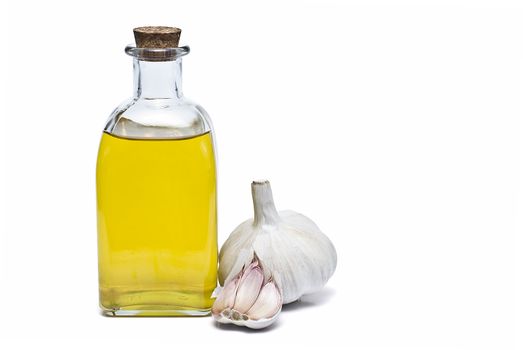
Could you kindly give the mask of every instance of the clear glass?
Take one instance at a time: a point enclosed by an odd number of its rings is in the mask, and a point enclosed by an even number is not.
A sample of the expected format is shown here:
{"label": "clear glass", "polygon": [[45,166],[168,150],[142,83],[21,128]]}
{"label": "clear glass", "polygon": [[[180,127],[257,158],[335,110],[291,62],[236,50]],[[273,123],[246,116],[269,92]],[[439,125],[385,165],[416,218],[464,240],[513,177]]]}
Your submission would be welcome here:
{"label": "clear glass", "polygon": [[208,315],[212,304],[211,294],[216,286],[217,260],[216,201],[216,173],[212,123],[202,106],[185,99],[182,92],[182,56],[188,54],[189,48],[146,49],[128,46],[125,52],[133,57],[134,75],[134,96],[116,108],[111,115],[104,130],[98,155],[97,172],[98,254],[100,303],[103,314],[113,316],[153,316]]}

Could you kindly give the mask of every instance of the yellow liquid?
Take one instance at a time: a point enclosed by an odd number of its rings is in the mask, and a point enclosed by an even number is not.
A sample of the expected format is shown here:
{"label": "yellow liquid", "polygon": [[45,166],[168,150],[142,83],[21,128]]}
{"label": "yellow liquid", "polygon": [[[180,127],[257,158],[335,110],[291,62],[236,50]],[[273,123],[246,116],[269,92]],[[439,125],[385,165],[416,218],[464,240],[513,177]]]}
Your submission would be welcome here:
{"label": "yellow liquid", "polygon": [[127,139],[103,133],[97,161],[97,201],[100,304],[105,315],[207,315],[213,302],[211,295],[216,285],[217,271],[216,190],[215,161],[212,140],[210,133],[186,139],[176,140],[147,140]]}

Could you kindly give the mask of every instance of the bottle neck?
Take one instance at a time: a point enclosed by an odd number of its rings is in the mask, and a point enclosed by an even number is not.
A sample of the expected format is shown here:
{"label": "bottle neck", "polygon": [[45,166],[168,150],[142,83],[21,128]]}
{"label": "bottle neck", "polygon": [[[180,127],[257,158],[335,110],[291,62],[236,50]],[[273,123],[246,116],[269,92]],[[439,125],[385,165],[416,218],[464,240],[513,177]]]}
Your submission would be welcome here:
{"label": "bottle neck", "polygon": [[170,61],[150,61],[140,60],[135,58],[133,63],[134,73],[134,97],[141,99],[178,99],[183,97],[181,81],[182,81],[182,67],[181,58]]}

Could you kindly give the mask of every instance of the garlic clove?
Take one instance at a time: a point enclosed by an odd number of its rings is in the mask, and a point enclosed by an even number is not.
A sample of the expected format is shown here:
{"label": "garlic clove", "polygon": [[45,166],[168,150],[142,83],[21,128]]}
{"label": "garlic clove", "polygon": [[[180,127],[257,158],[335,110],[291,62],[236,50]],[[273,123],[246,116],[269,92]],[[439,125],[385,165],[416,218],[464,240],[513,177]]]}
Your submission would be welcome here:
{"label": "garlic clove", "polygon": [[263,287],[256,301],[253,305],[247,312],[248,317],[253,320],[257,320],[265,318],[269,318],[274,316],[278,313],[281,308],[282,302],[282,298],[281,293],[275,283],[271,280],[266,284]]}
{"label": "garlic clove", "polygon": [[211,311],[213,315],[219,315],[222,310],[230,308],[234,305],[239,280],[240,276],[238,276],[232,280],[225,286],[217,297],[212,307]]}
{"label": "garlic clove", "polygon": [[[243,267],[239,273],[228,281],[219,293],[212,308],[212,316],[217,322],[226,324],[231,323],[240,326],[245,326],[254,329],[258,329],[266,327],[275,322],[281,312],[282,304],[282,294],[277,282],[266,268],[260,262],[257,255],[253,251],[253,257],[249,265]],[[264,275],[270,276],[264,279]]]}
{"label": "garlic clove", "polygon": [[233,308],[240,313],[244,313],[252,307],[257,298],[263,283],[264,277],[260,267],[257,258],[252,264],[250,264],[247,268],[240,279]]}

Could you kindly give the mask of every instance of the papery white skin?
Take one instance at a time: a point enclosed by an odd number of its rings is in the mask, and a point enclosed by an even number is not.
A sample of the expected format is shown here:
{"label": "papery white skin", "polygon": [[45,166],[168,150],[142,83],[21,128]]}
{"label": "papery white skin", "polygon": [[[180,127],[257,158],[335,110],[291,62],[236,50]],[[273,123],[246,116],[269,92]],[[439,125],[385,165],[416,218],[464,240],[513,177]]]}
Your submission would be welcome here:
{"label": "papery white skin", "polygon": [[217,297],[211,310],[213,316],[216,321],[220,323],[231,323],[240,326],[245,326],[254,329],[264,328],[275,322],[281,312],[282,304],[282,295],[280,289],[269,272],[265,270],[255,253],[250,264],[244,266],[240,272],[227,282]]}
{"label": "papery white skin", "polygon": [[289,210],[277,212],[274,205],[270,183],[266,181],[254,181],[251,186],[254,206],[254,218],[245,221],[234,230],[221,248],[219,258],[219,280],[221,285],[227,284],[241,269],[245,264],[251,261],[255,252],[268,270],[278,274],[276,279],[283,293],[283,304],[293,302],[303,295],[317,291],[323,287],[334,272],[337,264],[337,256],[335,248],[327,236],[322,233],[315,223],[303,215]]}

